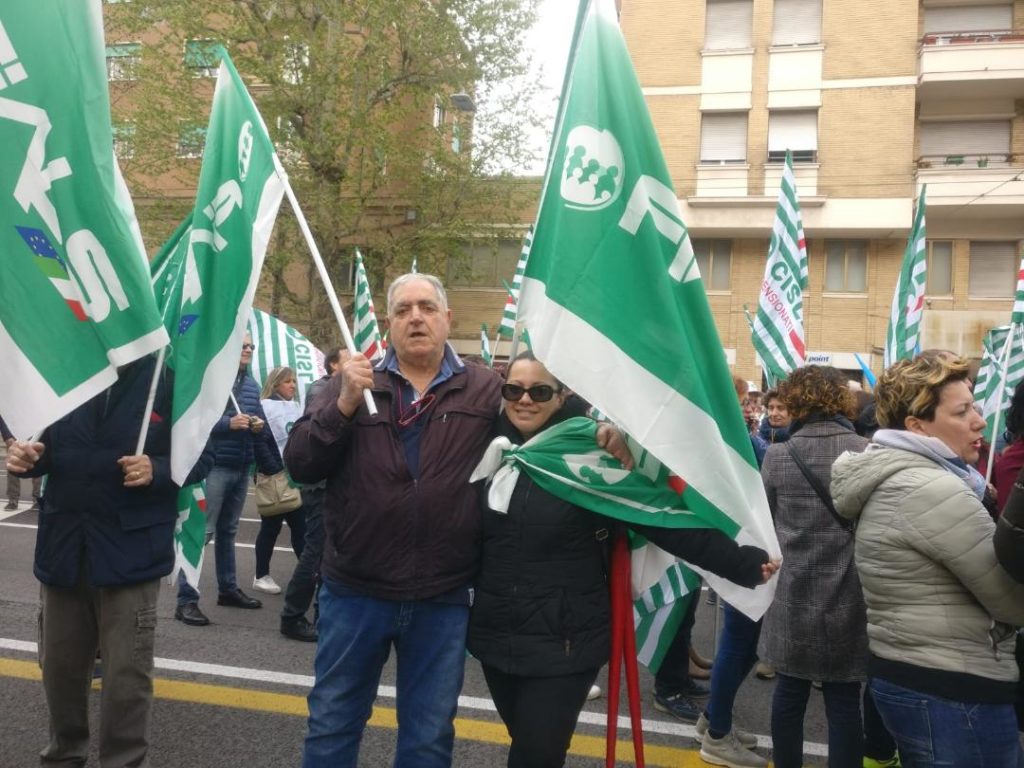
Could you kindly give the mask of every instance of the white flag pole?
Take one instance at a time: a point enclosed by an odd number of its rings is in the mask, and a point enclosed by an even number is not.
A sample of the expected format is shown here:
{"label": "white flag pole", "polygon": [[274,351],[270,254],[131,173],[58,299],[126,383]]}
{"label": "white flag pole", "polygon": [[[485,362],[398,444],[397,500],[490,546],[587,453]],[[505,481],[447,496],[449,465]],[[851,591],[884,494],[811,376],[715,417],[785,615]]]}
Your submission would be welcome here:
{"label": "white flag pole", "polygon": [[242,415],[243,412],[241,410],[233,391],[229,391],[229,398],[238,415]]}
{"label": "white flag pole", "polygon": [[151,417],[155,400],[155,396],[165,359],[166,347],[164,347],[159,350],[144,412],[139,436],[135,452],[135,455],[142,455],[147,437]]}
{"label": "white flag pole", "polygon": [[1011,325],[1010,331],[1007,336],[1000,358],[1000,372],[997,381],[997,388],[995,392],[997,399],[993,423],[992,440],[990,445],[985,477],[986,484],[990,483],[996,456],[996,446],[998,438],[1001,414],[1003,405],[1010,353],[1014,336],[1024,333],[1024,326],[1018,325]]}
{"label": "white flag pole", "polygon": [[[285,193],[290,203],[327,293],[328,298],[334,313],[346,347],[350,354],[354,356],[358,353],[329,275],[318,248],[292,189],[286,173],[275,153],[273,159],[278,175],[283,184]],[[377,410],[370,390],[366,388],[363,392],[365,404],[370,415],[377,415]]]}

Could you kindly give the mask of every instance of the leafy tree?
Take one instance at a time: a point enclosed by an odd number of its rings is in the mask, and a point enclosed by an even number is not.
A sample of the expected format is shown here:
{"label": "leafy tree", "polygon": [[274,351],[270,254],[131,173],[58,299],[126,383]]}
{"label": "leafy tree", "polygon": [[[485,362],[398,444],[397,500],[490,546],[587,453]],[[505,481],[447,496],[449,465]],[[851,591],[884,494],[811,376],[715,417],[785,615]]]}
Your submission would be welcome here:
{"label": "leafy tree", "polygon": [[[416,255],[421,271],[442,271],[468,238],[514,236],[491,223],[515,221],[516,183],[499,169],[521,167],[531,161],[527,134],[536,121],[528,108],[535,85],[527,80],[530,61],[523,48],[523,34],[533,24],[536,0],[220,0],[135,0],[108,6],[108,43],[123,40],[143,42],[134,77],[112,87],[115,118],[131,124],[135,153],[124,169],[148,237],[166,237],[190,207],[200,161],[180,159],[206,122],[216,65],[210,50],[215,43],[224,44],[257,101],[333,278],[341,283],[356,244],[364,249],[372,284],[380,290],[386,274],[406,271]],[[335,339],[337,333],[315,271],[285,202],[266,264],[260,291],[272,311],[309,330],[315,340]]]}

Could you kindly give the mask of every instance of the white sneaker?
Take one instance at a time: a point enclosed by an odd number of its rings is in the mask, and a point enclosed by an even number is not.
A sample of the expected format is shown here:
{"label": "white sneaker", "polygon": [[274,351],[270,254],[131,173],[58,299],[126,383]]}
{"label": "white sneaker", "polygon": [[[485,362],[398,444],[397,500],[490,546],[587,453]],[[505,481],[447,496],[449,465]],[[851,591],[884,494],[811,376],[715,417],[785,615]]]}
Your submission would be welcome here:
{"label": "white sneaker", "polygon": [[[734,725],[732,733],[736,735],[736,740],[744,747],[748,749],[753,749],[757,747],[758,743],[757,736],[738,728]],[[709,720],[703,712],[695,725],[696,739],[699,743],[702,740],[709,727]]]}
{"label": "white sneaker", "polygon": [[590,701],[594,700],[600,697],[602,693],[602,691],[600,687],[596,685],[592,685],[587,695],[587,700]]}
{"label": "white sneaker", "polygon": [[765,768],[768,764],[767,759],[743,747],[736,738],[734,732],[730,732],[721,739],[714,739],[707,732],[702,739],[700,753],[700,756],[705,762],[730,768]]}
{"label": "white sneaker", "polygon": [[254,578],[253,585],[252,584],[254,590],[268,594],[278,594],[282,591],[280,586],[276,583],[270,574],[259,578]]}

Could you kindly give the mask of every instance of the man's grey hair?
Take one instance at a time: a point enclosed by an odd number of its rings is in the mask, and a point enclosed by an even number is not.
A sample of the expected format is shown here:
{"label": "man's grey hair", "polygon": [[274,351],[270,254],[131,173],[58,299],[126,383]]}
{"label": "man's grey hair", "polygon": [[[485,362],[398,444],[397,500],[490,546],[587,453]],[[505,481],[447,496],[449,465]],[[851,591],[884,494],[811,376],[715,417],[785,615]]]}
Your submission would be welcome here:
{"label": "man's grey hair", "polygon": [[391,313],[394,295],[397,289],[403,285],[416,281],[422,281],[431,285],[434,289],[442,310],[447,312],[448,306],[446,293],[442,283],[438,277],[430,274],[418,272],[404,274],[395,279],[388,288],[387,293],[387,312],[390,317]]}

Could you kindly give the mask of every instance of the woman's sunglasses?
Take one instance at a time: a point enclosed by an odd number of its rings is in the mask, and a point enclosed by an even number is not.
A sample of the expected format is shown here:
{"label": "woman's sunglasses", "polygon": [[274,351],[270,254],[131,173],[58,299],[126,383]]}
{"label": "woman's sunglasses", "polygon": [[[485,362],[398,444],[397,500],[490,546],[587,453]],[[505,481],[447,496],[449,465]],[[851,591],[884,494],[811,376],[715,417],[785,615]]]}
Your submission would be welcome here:
{"label": "woman's sunglasses", "polygon": [[522,398],[524,394],[529,394],[530,398],[533,402],[541,403],[550,401],[555,394],[561,390],[549,385],[544,384],[536,385],[527,388],[514,384],[507,383],[502,386],[501,391],[502,397],[508,401],[518,401]]}

